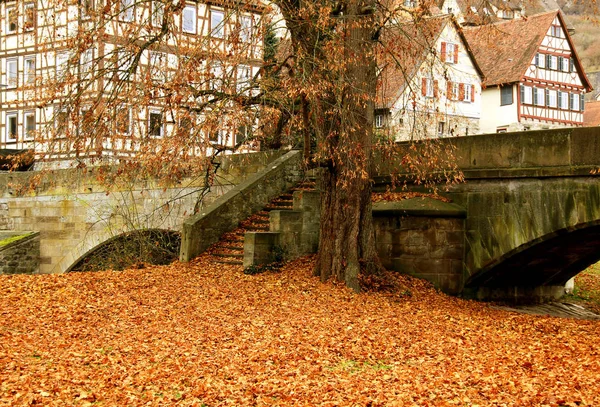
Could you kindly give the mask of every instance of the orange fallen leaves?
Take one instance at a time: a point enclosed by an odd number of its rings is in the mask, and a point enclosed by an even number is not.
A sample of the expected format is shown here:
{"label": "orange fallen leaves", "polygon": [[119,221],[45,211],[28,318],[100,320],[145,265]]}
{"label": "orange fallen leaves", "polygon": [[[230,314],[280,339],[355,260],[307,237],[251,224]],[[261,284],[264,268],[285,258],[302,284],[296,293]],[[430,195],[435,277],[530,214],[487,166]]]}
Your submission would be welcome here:
{"label": "orange fallen leaves", "polygon": [[398,276],[403,292],[354,294],[340,285],[323,284],[311,276],[312,260],[306,257],[288,265],[280,272],[249,276],[234,266],[211,264],[205,256],[191,263],[124,271],[35,276],[0,276],[0,405],[201,406],[519,406],[600,405],[600,355],[597,344],[600,332],[599,322],[529,316],[493,309],[487,305],[441,295],[421,280]]}

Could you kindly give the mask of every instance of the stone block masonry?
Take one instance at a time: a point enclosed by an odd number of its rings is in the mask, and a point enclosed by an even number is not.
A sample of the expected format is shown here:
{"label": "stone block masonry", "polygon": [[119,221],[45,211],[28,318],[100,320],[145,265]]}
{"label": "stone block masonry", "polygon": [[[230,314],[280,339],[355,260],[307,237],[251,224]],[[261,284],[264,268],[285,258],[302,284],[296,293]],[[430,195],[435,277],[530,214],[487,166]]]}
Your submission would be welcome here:
{"label": "stone block masonry", "polygon": [[40,234],[35,232],[22,233],[0,232],[0,274],[34,274],[39,272],[40,260]]}
{"label": "stone block masonry", "polygon": [[[0,229],[13,232],[39,231],[39,273],[59,273],[66,272],[83,257],[110,239],[135,230],[159,230],[173,232],[180,232],[184,221],[194,210],[199,189],[204,187],[203,177],[196,177],[184,180],[178,187],[166,188],[145,177],[132,185],[114,187],[108,195],[105,187],[96,181],[96,175],[85,170],[69,170],[54,171],[35,191],[20,195],[14,185],[27,185],[29,178],[37,176],[37,172],[11,173],[0,173]],[[263,152],[222,157],[216,178],[220,184],[212,186],[209,194],[204,197],[202,205],[207,206],[220,196],[265,167],[271,162],[281,156],[281,152]]]}

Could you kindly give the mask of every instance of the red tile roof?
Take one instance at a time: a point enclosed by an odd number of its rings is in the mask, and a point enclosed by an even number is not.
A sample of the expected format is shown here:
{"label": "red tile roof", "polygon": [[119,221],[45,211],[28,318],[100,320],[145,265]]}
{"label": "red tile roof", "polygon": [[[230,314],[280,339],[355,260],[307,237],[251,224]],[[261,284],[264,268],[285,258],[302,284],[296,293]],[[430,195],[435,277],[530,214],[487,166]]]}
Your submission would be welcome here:
{"label": "red tile roof", "polygon": [[584,126],[600,126],[600,101],[590,101],[585,103],[584,119],[583,117]]}
{"label": "red tile roof", "polygon": [[470,47],[484,74],[484,86],[489,86],[519,82],[531,63],[541,43],[557,13],[553,11],[532,16],[526,19],[510,20],[482,26],[465,28],[464,33]]}
{"label": "red tile roof", "polygon": [[[484,86],[492,86],[519,82],[526,72],[539,48],[542,41],[557,14],[567,32],[561,12],[557,10],[531,16],[525,19],[510,20],[482,26],[464,28],[464,33],[471,49],[484,74]],[[568,42],[575,57],[574,60],[584,86],[589,90],[591,86],[585,74],[575,50],[573,43],[568,33],[566,33]]]}

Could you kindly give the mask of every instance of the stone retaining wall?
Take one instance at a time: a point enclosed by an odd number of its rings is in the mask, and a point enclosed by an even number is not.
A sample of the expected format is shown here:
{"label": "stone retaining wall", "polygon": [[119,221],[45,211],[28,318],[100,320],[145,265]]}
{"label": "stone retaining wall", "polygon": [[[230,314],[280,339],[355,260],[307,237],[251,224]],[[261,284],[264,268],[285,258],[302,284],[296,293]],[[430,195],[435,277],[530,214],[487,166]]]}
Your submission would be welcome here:
{"label": "stone retaining wall", "polygon": [[40,236],[39,232],[24,233],[26,234],[16,233],[0,233],[0,263],[0,274],[31,274],[39,272],[40,250]]}
{"label": "stone retaining wall", "polygon": [[253,175],[221,196],[214,202],[199,213],[186,219],[183,224],[180,260],[186,262],[200,254],[213,244],[217,242],[222,234],[235,228],[244,219],[263,208],[274,198],[290,188],[299,181],[302,174],[301,168],[302,156],[301,151],[291,151],[272,162],[263,170]]}

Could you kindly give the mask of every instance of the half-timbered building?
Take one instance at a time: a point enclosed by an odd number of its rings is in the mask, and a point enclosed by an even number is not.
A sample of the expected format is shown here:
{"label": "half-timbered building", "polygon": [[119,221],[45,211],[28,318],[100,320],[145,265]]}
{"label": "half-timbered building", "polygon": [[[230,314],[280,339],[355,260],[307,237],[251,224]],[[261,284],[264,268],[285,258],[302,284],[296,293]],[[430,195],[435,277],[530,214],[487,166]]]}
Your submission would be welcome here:
{"label": "half-timbered building", "polygon": [[535,15],[525,19],[515,20],[464,29],[467,41],[484,75],[482,98],[483,106],[480,129],[485,133],[583,125],[584,95],[592,89],[576,51],[560,11],[553,11]]}
{"label": "half-timbered building", "polygon": [[[260,2],[229,3],[217,1],[201,2],[192,0],[177,2],[119,0],[112,2],[97,0],[20,0],[0,2],[0,149],[47,149],[50,144],[39,141],[52,136],[56,159],[68,158],[74,149],[67,140],[61,145],[61,136],[68,132],[87,132],[95,135],[85,140],[87,153],[129,157],[140,148],[140,140],[185,132],[202,120],[186,103],[202,101],[200,93],[243,92],[262,64],[262,31],[260,27],[263,8]],[[203,135],[215,145],[237,145],[248,130],[223,128],[224,119]],[[183,96],[181,89],[194,85],[194,89]],[[103,132],[99,147],[97,134]],[[176,102],[183,109],[173,109]]]}
{"label": "half-timbered building", "polygon": [[[375,120],[377,131],[398,141],[412,139],[466,135],[478,133],[481,110],[481,72],[470,51],[460,28],[451,15],[426,18],[418,24],[404,24],[396,29],[391,29],[382,41],[384,45],[379,60],[380,71]],[[394,57],[389,59],[386,52],[391,50]]]}

